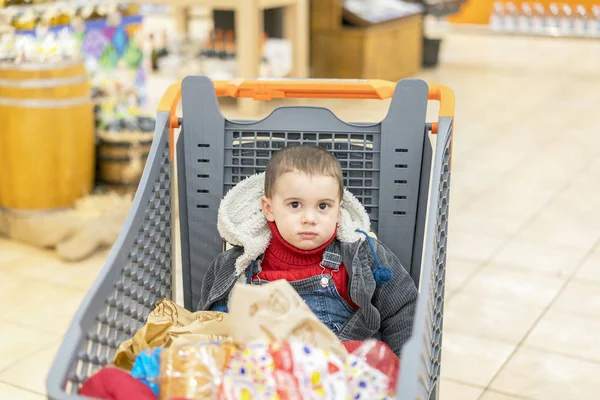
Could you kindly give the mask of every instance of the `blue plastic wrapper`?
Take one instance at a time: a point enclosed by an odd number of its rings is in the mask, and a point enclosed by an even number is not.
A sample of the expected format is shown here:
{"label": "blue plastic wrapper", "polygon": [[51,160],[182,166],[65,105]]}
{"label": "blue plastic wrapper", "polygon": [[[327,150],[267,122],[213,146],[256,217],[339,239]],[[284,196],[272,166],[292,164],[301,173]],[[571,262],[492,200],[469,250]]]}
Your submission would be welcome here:
{"label": "blue plastic wrapper", "polygon": [[160,373],[160,356],[163,348],[158,347],[156,348],[146,349],[139,354],[136,359],[131,374],[132,376],[148,386],[158,397],[159,395],[159,385],[158,380]]}

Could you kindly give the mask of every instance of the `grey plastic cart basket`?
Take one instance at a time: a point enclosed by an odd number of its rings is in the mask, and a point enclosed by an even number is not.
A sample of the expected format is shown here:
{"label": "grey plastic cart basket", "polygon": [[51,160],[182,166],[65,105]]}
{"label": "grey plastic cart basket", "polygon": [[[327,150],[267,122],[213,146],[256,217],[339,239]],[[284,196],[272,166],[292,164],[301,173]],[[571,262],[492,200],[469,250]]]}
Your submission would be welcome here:
{"label": "grey plastic cart basket", "polygon": [[[331,150],[341,162],[345,184],[362,202],[370,215],[373,230],[383,242],[393,250],[420,288],[412,337],[403,349],[398,399],[438,399],[439,388],[449,195],[454,96],[451,90],[442,86],[431,88],[423,81],[410,79],[393,84],[387,97],[392,97],[387,116],[382,121],[368,124],[342,122],[328,109],[317,107],[280,107],[260,121],[236,121],[225,119],[218,108],[216,84],[205,77],[187,77],[181,84],[183,118],[179,119],[163,105],[176,98],[179,85],[169,88],[158,113],[154,141],[127,220],[104,266],[79,308],[67,332],[49,373],[47,385],[49,399],[84,399],[76,394],[83,381],[112,360],[119,344],[142,327],[156,302],[172,295],[173,228],[172,221],[172,186],[178,191],[184,298],[187,309],[195,309],[199,299],[202,279],[211,261],[224,247],[217,230],[217,211],[221,199],[228,190],[245,177],[263,170],[272,152],[288,145],[303,143],[317,144]],[[174,186],[169,146],[171,129],[179,121],[183,125],[176,144],[177,182]],[[440,118],[436,123],[426,124],[428,97],[441,101]],[[264,98],[259,83],[248,80],[235,85],[254,84],[253,98]],[[356,81],[351,81],[336,97],[347,97]],[[322,93],[312,93],[313,97],[325,97]],[[428,134],[437,130],[437,137]]]}

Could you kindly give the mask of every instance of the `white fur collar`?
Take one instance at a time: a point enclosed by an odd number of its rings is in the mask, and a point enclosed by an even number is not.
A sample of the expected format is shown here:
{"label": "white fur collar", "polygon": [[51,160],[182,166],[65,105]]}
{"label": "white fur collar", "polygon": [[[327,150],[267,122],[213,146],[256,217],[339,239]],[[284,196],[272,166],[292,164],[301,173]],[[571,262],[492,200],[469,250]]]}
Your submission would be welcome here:
{"label": "white fur collar", "polygon": [[[241,276],[250,263],[264,253],[271,241],[271,233],[261,207],[261,198],[264,194],[264,172],[249,177],[238,184],[231,190],[227,194],[221,202],[218,213],[218,229],[221,237],[231,245],[244,247],[244,252],[236,261],[236,275]],[[348,191],[344,188],[343,201],[337,233],[337,239],[342,242],[353,242],[365,238],[355,230],[370,231],[370,220],[362,204]]]}

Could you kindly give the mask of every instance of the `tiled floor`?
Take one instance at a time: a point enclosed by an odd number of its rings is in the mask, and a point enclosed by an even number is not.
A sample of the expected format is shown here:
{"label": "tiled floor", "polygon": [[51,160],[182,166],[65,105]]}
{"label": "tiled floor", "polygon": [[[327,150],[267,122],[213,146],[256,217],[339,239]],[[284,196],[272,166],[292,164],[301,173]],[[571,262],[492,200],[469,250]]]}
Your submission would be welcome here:
{"label": "tiled floor", "polygon": [[[469,36],[456,33],[448,34],[441,68],[421,74],[426,80],[450,85],[457,94],[456,135],[454,151],[442,383],[442,400],[576,399],[595,398],[600,390],[600,350],[597,337],[600,330],[600,200],[600,138],[596,116],[600,106],[600,75],[596,73],[600,43],[591,41],[537,40]],[[48,252],[0,239],[0,302],[6,305],[0,317],[0,399],[43,399],[44,381],[49,365],[71,317],[106,257],[106,251],[81,264],[64,264]],[[355,103],[326,102],[342,119],[378,119],[386,112],[385,104],[364,101]]]}

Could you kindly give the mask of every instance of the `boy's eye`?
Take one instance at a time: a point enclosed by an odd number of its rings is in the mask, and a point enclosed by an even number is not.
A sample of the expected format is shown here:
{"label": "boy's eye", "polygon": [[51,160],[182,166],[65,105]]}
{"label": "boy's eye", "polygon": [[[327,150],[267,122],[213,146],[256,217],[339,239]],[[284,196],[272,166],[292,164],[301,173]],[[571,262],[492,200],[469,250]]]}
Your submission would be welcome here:
{"label": "boy's eye", "polygon": [[319,205],[319,209],[321,210],[325,210],[330,206],[326,203],[322,203],[320,204]]}
{"label": "boy's eye", "polygon": [[300,203],[298,202],[292,202],[290,203],[290,207],[291,207],[295,209],[299,208],[300,207]]}

